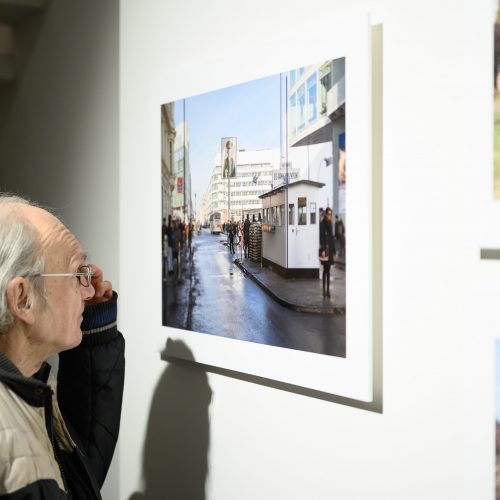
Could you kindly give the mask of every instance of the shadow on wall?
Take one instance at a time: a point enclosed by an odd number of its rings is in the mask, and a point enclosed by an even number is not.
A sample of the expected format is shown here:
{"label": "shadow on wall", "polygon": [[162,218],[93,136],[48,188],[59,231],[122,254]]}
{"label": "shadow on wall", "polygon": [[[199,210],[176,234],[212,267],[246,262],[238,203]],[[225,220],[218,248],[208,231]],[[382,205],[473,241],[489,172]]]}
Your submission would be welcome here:
{"label": "shadow on wall", "polygon": [[[178,365],[170,363],[161,376],[153,397],[146,434],[143,455],[143,471],[144,493],[135,492],[128,500],[205,500],[205,486],[208,470],[209,428],[209,420],[208,411],[212,394],[206,372],[191,366]],[[187,359],[194,360],[191,352],[184,343],[168,339],[165,351],[173,349]]]}

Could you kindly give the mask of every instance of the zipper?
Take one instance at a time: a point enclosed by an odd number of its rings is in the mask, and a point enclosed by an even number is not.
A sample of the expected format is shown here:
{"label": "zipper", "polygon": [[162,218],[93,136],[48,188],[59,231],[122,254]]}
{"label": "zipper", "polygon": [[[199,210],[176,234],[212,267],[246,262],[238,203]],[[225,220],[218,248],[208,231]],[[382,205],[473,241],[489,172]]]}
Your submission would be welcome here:
{"label": "zipper", "polygon": [[52,420],[52,397],[53,391],[51,390],[45,394],[44,400],[45,414],[45,419],[46,429],[48,433],[52,446],[52,447],[57,464],[58,464],[65,491],[68,496],[68,500],[71,500],[72,497],[68,487],[66,477],[62,463],[62,460],[60,454],[60,448],[56,437],[54,436]]}

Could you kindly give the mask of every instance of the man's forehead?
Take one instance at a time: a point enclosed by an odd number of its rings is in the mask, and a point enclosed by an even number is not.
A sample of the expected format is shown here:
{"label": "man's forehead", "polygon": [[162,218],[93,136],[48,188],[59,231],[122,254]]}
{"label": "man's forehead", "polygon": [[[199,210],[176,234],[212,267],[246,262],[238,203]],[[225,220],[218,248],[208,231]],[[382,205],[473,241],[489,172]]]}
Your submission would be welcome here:
{"label": "man's forehead", "polygon": [[62,252],[71,261],[84,261],[88,258],[85,251],[78,241],[74,234],[56,217],[45,210],[35,207],[27,207],[28,209],[26,214],[29,219],[35,226],[39,232],[41,245],[50,252],[55,251],[58,253]]}

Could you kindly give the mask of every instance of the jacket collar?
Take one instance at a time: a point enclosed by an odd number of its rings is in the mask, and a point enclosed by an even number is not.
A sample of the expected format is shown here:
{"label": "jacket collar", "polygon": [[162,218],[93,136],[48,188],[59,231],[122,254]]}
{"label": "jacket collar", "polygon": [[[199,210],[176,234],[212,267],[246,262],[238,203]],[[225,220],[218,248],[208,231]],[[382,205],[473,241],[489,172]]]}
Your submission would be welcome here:
{"label": "jacket collar", "polygon": [[19,396],[32,406],[40,407],[44,405],[46,397],[52,395],[52,389],[47,383],[51,367],[48,363],[44,362],[40,370],[31,377],[25,377],[8,357],[4,353],[0,352],[0,381],[6,385]]}

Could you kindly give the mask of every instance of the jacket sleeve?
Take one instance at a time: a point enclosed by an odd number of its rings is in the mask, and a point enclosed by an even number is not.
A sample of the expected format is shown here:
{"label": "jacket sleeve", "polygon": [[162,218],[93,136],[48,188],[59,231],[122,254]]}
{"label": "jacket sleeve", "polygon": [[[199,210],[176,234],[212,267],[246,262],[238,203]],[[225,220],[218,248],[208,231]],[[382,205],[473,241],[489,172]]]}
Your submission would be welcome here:
{"label": "jacket sleeve", "polygon": [[59,404],[64,417],[77,434],[75,441],[80,442],[99,487],[103,484],[113,455],[119,431],[125,368],[124,351],[124,338],[116,328],[117,306],[117,296],[114,291],[113,298],[104,303],[86,306],[82,325],[83,339],[79,346],[60,354],[57,391]]}
{"label": "jacket sleeve", "polygon": [[68,497],[66,493],[58,487],[56,481],[52,480],[39,480],[12,492],[8,491],[0,494],[0,500],[67,500]]}

